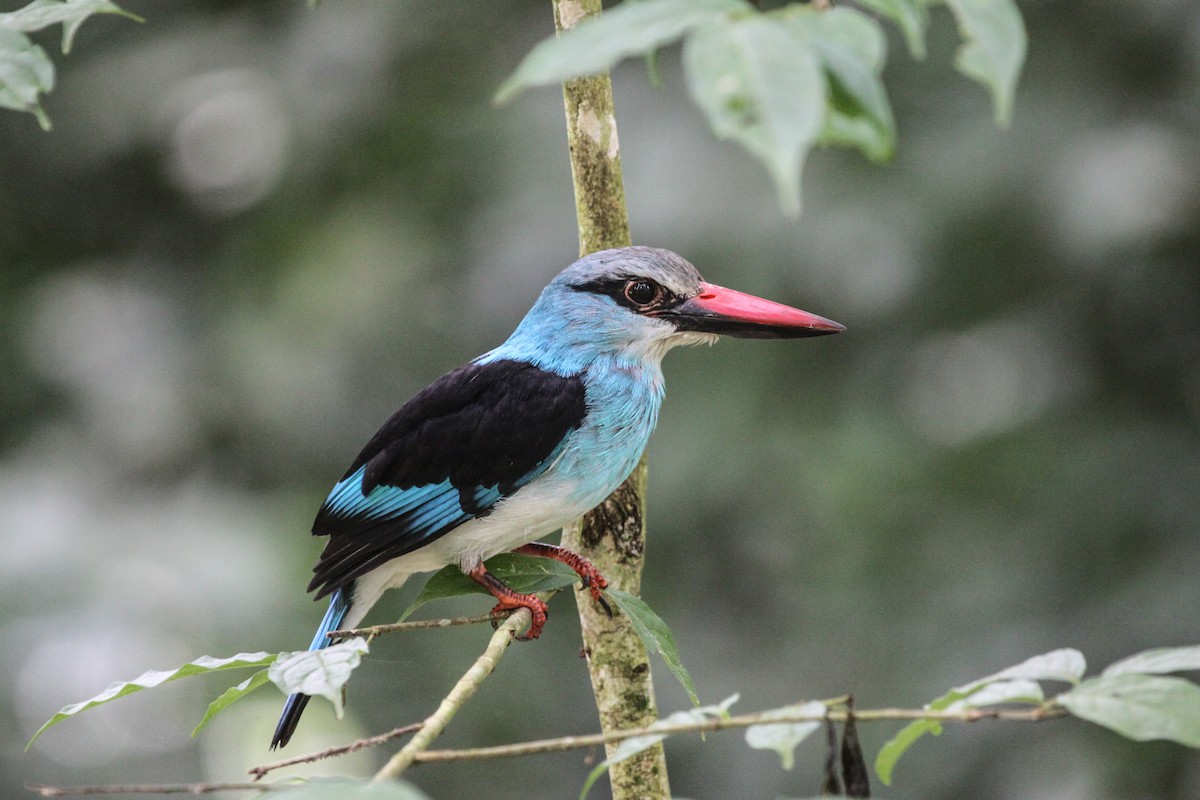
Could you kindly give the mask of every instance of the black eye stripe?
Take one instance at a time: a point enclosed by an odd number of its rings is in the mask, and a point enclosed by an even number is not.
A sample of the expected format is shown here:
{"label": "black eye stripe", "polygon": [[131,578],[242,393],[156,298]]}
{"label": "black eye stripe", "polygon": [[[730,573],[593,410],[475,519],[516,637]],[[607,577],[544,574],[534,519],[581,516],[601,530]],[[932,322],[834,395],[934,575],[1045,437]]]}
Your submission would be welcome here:
{"label": "black eye stripe", "polygon": [[[634,276],[606,278],[572,286],[575,290],[608,296],[621,306],[632,309],[638,313],[672,307],[679,303],[682,299],[652,279]],[[644,291],[639,287],[646,286]]]}

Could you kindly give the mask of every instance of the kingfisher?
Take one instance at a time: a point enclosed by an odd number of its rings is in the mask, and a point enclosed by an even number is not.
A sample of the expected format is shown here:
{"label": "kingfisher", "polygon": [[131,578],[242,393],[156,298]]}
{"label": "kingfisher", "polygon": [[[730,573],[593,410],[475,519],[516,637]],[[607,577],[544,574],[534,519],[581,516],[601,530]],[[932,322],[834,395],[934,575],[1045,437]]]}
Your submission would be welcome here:
{"label": "kingfisher", "polygon": [[[691,263],[670,250],[636,246],[591,253],[568,266],[545,289],[505,343],[439,378],[402,405],[372,437],[328,495],[315,518],[312,534],[328,537],[307,590],[330,602],[309,650],[329,645],[328,632],[355,627],[386,590],[400,586],[412,575],[454,564],[497,599],[494,611],[529,608],[533,622],[522,638],[537,639],[547,619],[548,605],[537,596],[515,592],[487,570],[485,560],[507,551],[559,560],[573,568],[596,602],[608,611],[602,592],[608,582],[588,560],[564,548],[536,541],[597,506],[632,473],[654,429],[665,392],[660,360],[674,346],[714,343],[720,335],[768,339],[809,337],[843,332],[843,325],[801,310],[705,282]],[[292,693],[287,700],[270,748],[287,745],[310,696]]]}

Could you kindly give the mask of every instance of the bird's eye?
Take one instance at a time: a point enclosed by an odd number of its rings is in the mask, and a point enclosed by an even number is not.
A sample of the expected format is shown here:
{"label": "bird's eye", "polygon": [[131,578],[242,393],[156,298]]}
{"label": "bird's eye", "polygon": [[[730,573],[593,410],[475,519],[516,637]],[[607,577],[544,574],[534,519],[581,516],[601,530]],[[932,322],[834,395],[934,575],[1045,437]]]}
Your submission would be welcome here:
{"label": "bird's eye", "polygon": [[660,286],[652,281],[644,279],[632,279],[627,282],[624,288],[624,297],[637,306],[647,306],[661,299],[663,290]]}

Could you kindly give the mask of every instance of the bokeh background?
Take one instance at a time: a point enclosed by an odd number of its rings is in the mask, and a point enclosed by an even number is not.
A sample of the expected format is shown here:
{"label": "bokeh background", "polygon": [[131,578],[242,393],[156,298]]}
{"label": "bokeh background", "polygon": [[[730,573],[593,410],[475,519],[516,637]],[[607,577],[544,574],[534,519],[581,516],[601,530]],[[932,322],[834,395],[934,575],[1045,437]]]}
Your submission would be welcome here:
{"label": "bokeh background", "polygon": [[[803,218],[781,217],[765,173],[735,145],[715,141],[686,97],[675,48],[664,52],[659,90],[635,60],[614,73],[620,133],[634,240],[681,251],[711,280],[792,303],[848,324],[848,334],[808,342],[728,342],[668,358],[668,400],[651,446],[650,549],[643,595],[671,625],[705,702],[740,691],[742,711],[853,692],[861,707],[918,706],[950,687],[1062,645],[1081,648],[1094,669],[1146,647],[1200,642],[1200,6],[1188,0],[1022,2],[1031,44],[1010,130],[996,129],[985,91],[952,70],[956,33],[948,12],[934,13],[928,59],[917,64],[893,34],[886,75],[901,135],[896,163],[878,168],[852,152],[816,151],[805,170]],[[246,768],[275,758],[266,748],[282,697],[268,686],[189,739],[208,702],[240,677],[186,681],[97,709],[50,731],[26,754],[24,742],[57,709],[151,668],[168,669],[200,655],[303,648],[322,612],[302,591],[321,543],[307,534],[317,505],[365,440],[399,403],[442,372],[499,343],[577,247],[559,92],[539,89],[497,109],[489,98],[529,48],[553,29],[548,2],[351,2],[126,0],[147,22],[98,17],[85,25],[46,105],[56,128],[46,135],[29,115],[0,113],[0,795],[25,797],[22,785],[238,780]],[[1200,797],[1200,756],[1170,743],[1135,744],[1077,721],[975,725],[921,743],[901,763],[888,797],[1068,800]],[[558,596],[543,640],[516,647],[443,738],[442,746],[494,744],[596,729],[571,598]],[[386,637],[354,678],[345,720],[315,701],[288,753],[302,753],[423,718],[484,644],[486,628]],[[805,797],[819,786],[820,745],[807,742],[792,773],[729,733],[668,744],[672,788],[681,798]],[[410,777],[432,797],[574,797],[587,771],[586,752],[415,770]],[[385,751],[323,765],[322,771],[367,775]],[[688,703],[661,666],[656,679],[664,712]],[[490,605],[482,598],[430,608],[433,614],[478,613]],[[866,728],[868,758],[898,726]],[[394,619],[403,596],[381,605],[372,620]]]}

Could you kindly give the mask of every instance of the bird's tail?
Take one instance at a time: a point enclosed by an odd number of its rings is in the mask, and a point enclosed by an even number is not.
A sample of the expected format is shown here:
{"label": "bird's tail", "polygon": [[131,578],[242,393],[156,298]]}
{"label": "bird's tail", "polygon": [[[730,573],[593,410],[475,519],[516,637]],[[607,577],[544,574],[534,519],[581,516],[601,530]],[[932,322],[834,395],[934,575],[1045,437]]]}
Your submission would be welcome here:
{"label": "bird's tail", "polygon": [[[332,594],[328,609],[308,650],[317,650],[325,648],[331,643],[327,634],[331,631],[338,630],[345,620],[351,608],[351,596],[353,589],[353,584],[339,588]],[[286,745],[292,736],[310,698],[309,695],[297,693],[288,696],[270,746],[272,750]]]}

